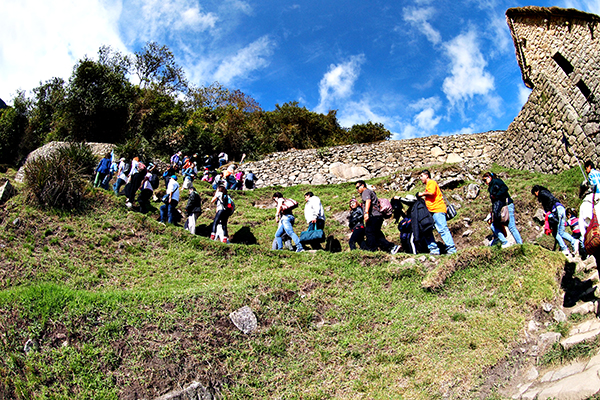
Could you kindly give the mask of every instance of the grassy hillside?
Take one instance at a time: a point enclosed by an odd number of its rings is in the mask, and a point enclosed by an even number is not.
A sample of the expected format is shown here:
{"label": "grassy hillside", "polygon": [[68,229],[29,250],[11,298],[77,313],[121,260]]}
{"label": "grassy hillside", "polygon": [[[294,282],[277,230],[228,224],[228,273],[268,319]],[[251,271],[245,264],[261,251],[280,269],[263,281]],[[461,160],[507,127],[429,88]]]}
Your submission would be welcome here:
{"label": "grassy hillside", "polygon": [[[76,215],[40,210],[26,205],[20,193],[0,209],[0,398],[39,399],[122,399],[153,398],[197,380],[219,391],[224,398],[402,398],[406,399],[463,398],[476,394],[487,369],[509,355],[523,328],[542,302],[558,302],[560,277],[566,260],[560,253],[548,251],[553,241],[538,237],[532,217],[538,205],[528,191],[533,183],[545,184],[569,206],[577,206],[578,169],[554,177],[494,168],[508,184],[516,204],[518,228],[529,244],[507,249],[480,247],[489,230],[483,220],[490,207],[484,186],[478,200],[462,202],[458,217],[449,224],[459,247],[458,255],[408,260],[409,255],[347,251],[347,228],[329,217],[325,231],[341,242],[342,252],[295,253],[269,250],[276,228],[270,199],[275,188],[233,193],[237,210],[229,221],[233,244],[214,243],[202,236],[192,236],[180,227],[159,225],[155,213],[144,215],[126,209],[122,198],[91,188],[88,210]],[[309,189],[322,199],[328,217],[347,210],[348,199],[356,195],[353,184],[312,187],[276,188],[300,201]],[[258,317],[259,330],[246,336],[229,321],[228,314],[247,304]],[[215,210],[205,210],[199,223],[206,234]],[[397,228],[391,223],[384,228],[389,240],[399,242]],[[22,349],[29,338],[35,341],[39,350],[26,354]],[[443,277],[433,291],[423,289],[424,283]],[[306,226],[299,209],[297,233]],[[463,195],[463,186],[444,193]],[[213,190],[201,189],[205,202]],[[403,193],[378,192],[383,198]],[[389,178],[371,182],[381,187]],[[474,232],[462,238],[467,228]]]}

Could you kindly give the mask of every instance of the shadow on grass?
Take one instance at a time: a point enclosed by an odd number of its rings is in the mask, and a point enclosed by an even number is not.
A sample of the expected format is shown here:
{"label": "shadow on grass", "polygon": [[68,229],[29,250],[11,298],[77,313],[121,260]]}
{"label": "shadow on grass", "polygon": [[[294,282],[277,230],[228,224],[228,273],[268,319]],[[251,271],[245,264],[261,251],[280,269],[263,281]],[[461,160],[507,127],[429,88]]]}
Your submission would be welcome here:
{"label": "shadow on grass", "polygon": [[566,262],[565,265],[564,275],[561,281],[561,288],[565,291],[563,306],[566,307],[572,307],[576,305],[577,301],[581,300],[586,302],[595,300],[594,289],[593,283],[590,279],[583,281],[578,278],[573,276],[576,270],[576,263]]}

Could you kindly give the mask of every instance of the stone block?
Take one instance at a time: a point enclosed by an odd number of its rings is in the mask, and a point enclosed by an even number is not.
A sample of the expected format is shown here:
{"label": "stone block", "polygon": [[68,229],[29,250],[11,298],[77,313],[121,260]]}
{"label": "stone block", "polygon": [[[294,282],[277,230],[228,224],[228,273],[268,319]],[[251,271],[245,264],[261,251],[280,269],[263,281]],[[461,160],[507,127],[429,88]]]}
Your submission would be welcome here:
{"label": "stone block", "polygon": [[16,195],[16,190],[12,185],[8,179],[4,184],[0,186],[0,204],[4,204],[7,201],[12,197]]}

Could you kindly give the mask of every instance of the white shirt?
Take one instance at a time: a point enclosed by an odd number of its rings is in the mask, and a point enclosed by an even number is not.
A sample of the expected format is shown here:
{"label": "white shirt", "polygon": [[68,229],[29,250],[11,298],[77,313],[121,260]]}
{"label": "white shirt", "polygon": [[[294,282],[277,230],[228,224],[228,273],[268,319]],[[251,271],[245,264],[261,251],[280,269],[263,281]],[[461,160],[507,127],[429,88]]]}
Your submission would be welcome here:
{"label": "white shirt", "polygon": [[312,196],[307,201],[304,209],[304,213],[307,224],[314,220],[319,219],[325,220],[324,210],[321,203],[320,199],[316,196]]}
{"label": "white shirt", "polygon": [[147,173],[146,176],[147,180],[144,183],[142,189],[143,190],[149,189],[149,190],[153,191],[153,187],[152,186],[149,179],[153,176],[152,175],[151,173]]}
{"label": "white shirt", "polygon": [[123,179],[121,180],[125,181],[127,180],[127,176],[123,171],[123,170],[125,167],[125,163],[124,161],[120,161],[119,166],[119,170],[118,179]]}
{"label": "white shirt", "polygon": [[166,195],[167,194],[172,194],[171,196],[171,200],[174,200],[179,201],[180,196],[179,189],[179,185],[177,181],[175,179],[171,178],[167,187]]}

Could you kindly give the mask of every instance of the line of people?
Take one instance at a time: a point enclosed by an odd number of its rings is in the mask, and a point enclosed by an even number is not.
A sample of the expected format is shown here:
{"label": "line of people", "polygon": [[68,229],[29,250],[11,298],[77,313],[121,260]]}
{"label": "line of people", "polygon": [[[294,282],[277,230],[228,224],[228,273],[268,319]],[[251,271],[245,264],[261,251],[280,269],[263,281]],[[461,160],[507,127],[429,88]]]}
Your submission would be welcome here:
{"label": "line of people", "polygon": [[[405,252],[414,253],[426,251],[433,255],[456,253],[456,246],[448,226],[447,205],[438,183],[432,179],[430,171],[424,169],[419,176],[425,188],[415,196],[410,195],[392,200],[396,222],[403,217],[399,225],[401,242]],[[131,208],[139,191],[138,201],[141,212],[146,213],[160,180],[156,168],[151,162],[146,166],[135,156],[129,164],[123,157],[115,162],[113,153],[107,153],[97,166],[94,186],[107,189],[111,178],[116,174],[113,190],[117,195],[125,185],[126,205]],[[351,250],[359,248],[371,251],[381,250],[395,254],[401,247],[387,240],[381,229],[385,217],[382,212],[381,201],[362,179],[354,184],[363,203],[354,198],[350,200],[348,221],[351,233],[348,243]],[[163,175],[166,191],[160,211],[160,222],[174,223],[179,218],[177,208],[180,198],[178,178],[176,173],[181,170],[183,181],[183,189],[189,189],[190,193],[187,207],[188,219],[186,225],[191,232],[195,232],[196,222],[201,212],[200,197],[192,184],[197,175],[197,153],[190,158],[177,151],[171,158],[169,168]],[[553,235],[560,249],[565,255],[578,254],[583,247],[583,237],[591,216],[581,221],[574,209],[568,209],[545,187],[535,184],[530,191],[538,200],[545,210],[547,232]],[[515,206],[506,184],[492,172],[485,172],[482,177],[483,183],[487,185],[492,206],[488,221],[494,237],[492,244],[498,243],[505,247],[509,246],[508,233],[513,237],[516,244],[523,244],[522,238],[516,225]],[[213,224],[211,238],[219,237],[223,242],[228,242],[227,221],[232,211],[226,207],[234,202],[227,193],[228,189],[240,189],[244,175],[241,171],[236,172],[236,164],[231,164],[222,175],[216,173],[213,179],[206,166],[202,179],[212,183],[215,190],[211,203],[216,203],[217,211]],[[286,240],[294,243],[297,251],[303,251],[305,246],[293,230],[294,220],[293,211],[298,205],[294,200],[284,198],[280,191],[272,195],[276,205],[276,221],[278,226],[272,248],[282,249]],[[308,230],[323,231],[325,216],[320,199],[311,192],[306,192],[305,197],[305,216],[308,226]],[[593,190],[584,195],[600,194],[600,175],[590,160],[584,163],[588,181]],[[255,178],[251,171],[246,177],[244,185],[253,189]],[[438,233],[444,245],[441,251],[433,235],[434,228]],[[221,166],[228,161],[226,155],[218,159]],[[598,201],[592,199],[586,202],[598,205]],[[571,227],[573,235],[565,231],[567,226]]]}

